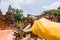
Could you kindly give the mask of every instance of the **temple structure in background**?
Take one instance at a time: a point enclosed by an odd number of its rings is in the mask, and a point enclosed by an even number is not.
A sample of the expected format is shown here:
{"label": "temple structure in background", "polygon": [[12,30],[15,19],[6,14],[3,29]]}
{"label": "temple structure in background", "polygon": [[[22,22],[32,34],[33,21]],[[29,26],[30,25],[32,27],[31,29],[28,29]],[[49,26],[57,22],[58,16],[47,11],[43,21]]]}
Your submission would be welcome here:
{"label": "temple structure in background", "polygon": [[15,25],[15,21],[14,17],[12,13],[12,9],[10,4],[8,10],[6,13],[6,15],[2,15],[2,11],[0,9],[0,28],[4,29],[10,27],[14,27]]}

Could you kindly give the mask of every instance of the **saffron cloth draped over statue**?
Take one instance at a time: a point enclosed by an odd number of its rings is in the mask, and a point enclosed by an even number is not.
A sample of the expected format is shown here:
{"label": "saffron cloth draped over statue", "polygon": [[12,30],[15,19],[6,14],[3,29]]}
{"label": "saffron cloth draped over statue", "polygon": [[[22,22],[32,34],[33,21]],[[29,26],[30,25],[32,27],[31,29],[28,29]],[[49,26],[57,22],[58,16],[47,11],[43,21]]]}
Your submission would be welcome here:
{"label": "saffron cloth draped over statue", "polygon": [[39,19],[39,20],[34,22],[33,26],[31,27],[32,31],[36,36],[37,34],[39,38],[44,38],[46,40],[60,40],[60,23],[51,21],[45,18],[43,18]]}

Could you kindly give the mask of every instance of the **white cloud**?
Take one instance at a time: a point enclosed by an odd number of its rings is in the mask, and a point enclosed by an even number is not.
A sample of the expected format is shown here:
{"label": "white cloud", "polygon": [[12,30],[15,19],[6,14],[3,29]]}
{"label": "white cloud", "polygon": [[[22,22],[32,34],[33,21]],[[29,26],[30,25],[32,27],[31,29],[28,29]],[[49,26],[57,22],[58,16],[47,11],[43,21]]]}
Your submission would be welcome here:
{"label": "white cloud", "polygon": [[[9,4],[8,2],[1,2],[0,7],[0,8],[3,12],[6,12]],[[5,14],[6,13],[4,13],[4,14]]]}
{"label": "white cloud", "polygon": [[9,5],[10,5],[14,8],[16,8],[21,9],[21,5],[25,5],[30,4],[34,1],[32,0],[4,0],[6,1],[2,0],[1,1],[0,6],[1,10],[5,13],[6,12]]}
{"label": "white cloud", "polygon": [[26,1],[27,4],[31,3],[29,2],[31,1]]}
{"label": "white cloud", "polygon": [[34,0],[26,0],[26,4],[30,4],[33,3]]}
{"label": "white cloud", "polygon": [[52,9],[56,9],[60,6],[60,2],[56,2],[51,5],[49,6],[44,6],[42,7],[46,10]]}
{"label": "white cloud", "polygon": [[43,6],[43,9],[45,9],[49,6]]}

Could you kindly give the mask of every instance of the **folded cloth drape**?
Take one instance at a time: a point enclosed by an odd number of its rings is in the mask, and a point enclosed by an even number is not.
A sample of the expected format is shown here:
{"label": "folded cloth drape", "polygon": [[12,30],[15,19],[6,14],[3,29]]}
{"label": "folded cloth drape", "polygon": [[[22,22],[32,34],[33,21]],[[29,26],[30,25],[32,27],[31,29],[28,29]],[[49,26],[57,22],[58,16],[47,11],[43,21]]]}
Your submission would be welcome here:
{"label": "folded cloth drape", "polygon": [[14,34],[12,30],[0,30],[0,40],[13,40],[14,36],[12,35]]}
{"label": "folded cloth drape", "polygon": [[45,18],[42,18],[34,22],[33,26],[31,27],[32,31],[36,36],[37,34],[39,38],[44,38],[46,40],[60,40],[60,23],[51,21]]}

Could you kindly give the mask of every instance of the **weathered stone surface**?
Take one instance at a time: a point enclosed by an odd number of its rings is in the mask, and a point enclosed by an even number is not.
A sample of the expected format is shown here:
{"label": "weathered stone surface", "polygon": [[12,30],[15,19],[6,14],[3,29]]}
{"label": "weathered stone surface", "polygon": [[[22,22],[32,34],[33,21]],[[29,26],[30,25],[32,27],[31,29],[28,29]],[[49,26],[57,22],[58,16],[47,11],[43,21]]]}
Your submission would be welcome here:
{"label": "weathered stone surface", "polygon": [[15,26],[15,21],[14,17],[12,13],[12,9],[10,4],[8,10],[6,13],[6,15],[2,15],[2,11],[0,9],[0,28],[4,29],[8,27],[13,27],[14,24]]}

